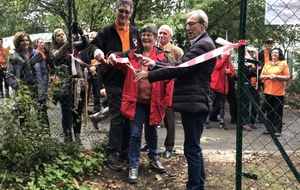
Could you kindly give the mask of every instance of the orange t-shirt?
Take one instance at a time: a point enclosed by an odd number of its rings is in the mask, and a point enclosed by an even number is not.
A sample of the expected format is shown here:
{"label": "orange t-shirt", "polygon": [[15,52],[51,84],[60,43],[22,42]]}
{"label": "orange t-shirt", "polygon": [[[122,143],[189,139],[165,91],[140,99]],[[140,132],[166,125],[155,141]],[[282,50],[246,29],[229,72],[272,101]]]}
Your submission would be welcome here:
{"label": "orange t-shirt", "polygon": [[123,52],[129,50],[130,48],[130,31],[129,24],[127,23],[125,28],[121,27],[115,20],[116,29],[122,42],[122,50]]}
{"label": "orange t-shirt", "polygon": [[6,49],[2,47],[1,49],[0,47],[0,66],[4,68],[6,67],[6,63],[9,57],[9,50]]}
{"label": "orange t-shirt", "polygon": [[270,59],[270,51],[267,49],[265,49],[264,52],[264,63],[272,61]]}
{"label": "orange t-shirt", "polygon": [[[275,64],[272,64],[272,62],[266,62],[262,70],[261,75],[268,75],[273,74],[282,76],[286,76],[290,77],[290,72],[286,62],[284,61],[279,61]],[[283,81],[275,79],[273,79],[273,80],[268,78],[264,80],[265,87],[264,89],[264,93],[266,94],[278,96],[284,96],[285,94],[286,81]]]}

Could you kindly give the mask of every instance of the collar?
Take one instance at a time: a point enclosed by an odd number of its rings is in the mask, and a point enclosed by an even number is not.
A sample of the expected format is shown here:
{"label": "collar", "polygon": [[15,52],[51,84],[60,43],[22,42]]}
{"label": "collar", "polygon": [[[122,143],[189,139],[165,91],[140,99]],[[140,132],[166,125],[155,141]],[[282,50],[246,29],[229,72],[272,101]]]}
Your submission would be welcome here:
{"label": "collar", "polygon": [[129,29],[129,24],[127,21],[125,28],[121,26],[117,23],[117,20],[115,20],[115,24],[117,32],[118,31],[123,31],[121,30],[126,31],[130,30]]}
{"label": "collar", "polygon": [[162,48],[164,52],[171,52],[172,48],[173,45],[169,42],[170,43],[165,44],[167,45],[161,47],[161,50]]}
{"label": "collar", "polygon": [[205,31],[204,33],[200,35],[194,39],[190,41],[190,45],[192,45],[201,37],[207,33]]}

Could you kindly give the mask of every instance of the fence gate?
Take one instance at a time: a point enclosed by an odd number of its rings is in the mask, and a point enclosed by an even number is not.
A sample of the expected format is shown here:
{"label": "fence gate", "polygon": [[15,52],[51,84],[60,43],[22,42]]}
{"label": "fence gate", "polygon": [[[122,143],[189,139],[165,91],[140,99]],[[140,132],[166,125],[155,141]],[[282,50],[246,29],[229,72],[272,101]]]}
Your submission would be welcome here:
{"label": "fence gate", "polygon": [[[271,189],[300,189],[300,167],[299,162],[300,158],[299,149],[300,145],[299,112],[299,81],[298,70],[300,61],[299,56],[300,50],[300,0],[242,0],[241,5],[240,28],[240,39],[246,39],[248,44],[239,48],[238,77],[237,85],[238,87],[238,112],[236,153],[236,189]],[[285,67],[278,62],[274,65],[269,66],[262,61],[259,61],[259,53],[269,46],[280,47],[283,52],[288,68]],[[273,81],[281,79],[275,78],[270,82],[270,79],[261,84],[259,79],[260,71],[258,76],[253,76],[249,70],[258,67],[264,67],[262,74],[274,74],[284,76],[289,69],[291,79],[287,81],[285,87],[281,85],[271,86]],[[243,129],[243,124],[256,124],[257,130],[253,126],[251,131]],[[277,124],[282,124],[282,130],[281,134],[273,128]],[[251,117],[252,109],[257,111],[257,118]],[[280,108],[283,103],[283,108],[282,121],[280,118]],[[268,54],[262,53],[260,57],[267,59]],[[285,96],[279,95],[283,88],[285,91]],[[263,134],[266,130],[270,134]],[[274,119],[270,121],[272,114]]]}

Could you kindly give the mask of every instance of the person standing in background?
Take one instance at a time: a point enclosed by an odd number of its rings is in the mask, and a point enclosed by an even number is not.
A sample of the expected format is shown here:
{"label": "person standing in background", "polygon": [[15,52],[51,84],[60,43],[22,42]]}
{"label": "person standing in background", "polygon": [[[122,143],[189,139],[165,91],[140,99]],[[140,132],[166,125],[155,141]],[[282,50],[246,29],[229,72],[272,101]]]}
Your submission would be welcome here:
{"label": "person standing in background", "polygon": [[217,61],[211,76],[210,90],[211,89],[210,93],[212,104],[212,109],[210,113],[207,118],[205,125],[205,128],[208,129],[210,128],[209,123],[209,118],[217,118],[218,112],[220,115],[220,125],[219,127],[224,130],[228,130],[227,129],[225,122],[225,107],[224,107],[229,88],[229,80],[227,80],[235,77],[235,75],[230,57],[233,51],[229,51],[224,53],[224,54],[217,57]]}
{"label": "person standing in background", "polygon": [[[7,67],[7,63],[9,56],[9,50],[3,47],[3,40],[4,39],[0,38],[0,86],[0,98],[9,98],[9,86],[6,80],[5,75]],[[3,81],[4,83],[5,90],[4,92],[3,85]]]}
{"label": "person standing in background", "polygon": [[[46,102],[48,97],[47,90],[48,86],[49,72],[46,66],[46,64],[41,54],[37,50],[33,49],[33,44],[29,36],[26,32],[22,31],[15,34],[13,41],[15,48],[15,52],[10,57],[8,62],[8,66],[6,74],[6,78],[7,82],[16,93],[23,85],[27,85],[31,96],[32,100],[37,103],[37,109],[39,114],[40,120],[45,126],[49,127],[49,123],[48,119]],[[30,109],[26,108],[18,108],[20,115],[24,114],[30,114]],[[27,124],[26,119],[26,115],[24,117],[20,117],[20,125],[23,126]]]}
{"label": "person standing in background", "polygon": [[[286,83],[290,78],[290,72],[286,62],[284,60],[284,54],[280,48],[275,48],[271,50],[269,56],[270,62],[266,62],[261,72],[260,79],[264,81],[265,87],[263,92],[265,96],[266,106],[267,118],[271,128],[277,137],[281,136],[282,128],[283,107],[285,91]],[[271,132],[267,130],[262,134],[268,134]]]}
{"label": "person standing in background", "polygon": [[[101,111],[101,103],[100,98],[101,100],[100,90],[104,88],[101,76],[100,75],[98,65],[94,65],[99,63],[96,59],[91,59],[89,55],[88,54],[88,50],[87,48],[79,52],[79,55],[80,59],[89,65],[88,80],[89,87],[88,90],[88,96],[89,98],[91,94],[91,90],[93,93],[93,111],[91,116],[90,114],[90,118],[93,124],[94,128],[98,130],[98,123],[94,118],[94,114],[95,114]],[[94,31],[89,33],[89,43],[94,40],[97,34],[98,33]]]}
{"label": "person standing in background", "polygon": [[[128,156],[130,132],[129,120],[120,112],[122,93],[124,82],[124,73],[120,70],[102,63],[99,68],[106,92],[108,101],[108,105],[110,113],[110,126],[108,142],[106,149],[106,153],[107,163],[110,168],[116,171],[120,172],[122,169],[119,159],[128,160]],[[141,45],[139,30],[129,23],[129,19],[133,11],[133,4],[132,0],[117,0],[115,9],[116,13],[116,18],[114,23],[108,25],[101,29],[94,40],[93,40],[88,47],[89,57],[103,63],[104,61],[105,55],[111,51],[118,52],[123,52]]]}
{"label": "person standing in background", "polygon": [[[184,53],[182,49],[172,44],[171,39],[172,41],[173,32],[172,28],[168,25],[162,25],[158,30],[158,44],[161,49],[166,53],[170,62],[174,62],[180,58],[181,58]],[[164,142],[165,150],[163,154],[164,158],[170,158],[172,155],[173,150],[175,142],[175,130],[176,126],[175,119],[175,113],[170,107],[166,109],[166,111],[164,119],[164,123],[167,131],[167,134]],[[146,145],[141,149],[143,150],[147,149],[147,134],[145,129],[145,133]],[[147,125],[145,125],[146,129]]]}
{"label": "person standing in background", "polygon": [[[264,45],[265,48],[259,52],[258,56],[258,60],[259,60],[261,65],[260,65],[263,69],[264,64],[271,61],[269,56],[271,51],[275,44],[275,43],[274,39],[270,38],[267,38]],[[259,87],[258,91],[263,91],[264,89],[264,84],[260,79],[259,82]],[[266,108],[265,101],[264,99],[261,105],[261,108],[262,112],[266,113]],[[258,118],[258,122],[261,122],[261,119]]]}

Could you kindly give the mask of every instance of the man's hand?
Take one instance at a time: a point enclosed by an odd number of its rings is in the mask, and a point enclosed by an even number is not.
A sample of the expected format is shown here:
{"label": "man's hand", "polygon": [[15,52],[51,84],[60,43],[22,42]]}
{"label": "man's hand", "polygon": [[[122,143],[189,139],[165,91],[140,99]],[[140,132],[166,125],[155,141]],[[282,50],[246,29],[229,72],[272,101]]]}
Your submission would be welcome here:
{"label": "man's hand", "polygon": [[139,71],[135,73],[136,77],[134,81],[137,82],[143,79],[148,79],[148,72],[147,71],[139,70]]}
{"label": "man's hand", "polygon": [[108,59],[106,63],[109,65],[115,65],[117,62],[116,55],[113,53],[111,53],[108,58]]}
{"label": "man's hand", "polygon": [[105,60],[104,54],[100,49],[96,49],[94,52],[94,59],[96,59],[98,61],[102,63],[106,61]]}
{"label": "man's hand", "polygon": [[147,57],[144,57],[142,58],[140,63],[145,66],[147,66],[154,67],[156,64],[157,63],[153,60]]}

